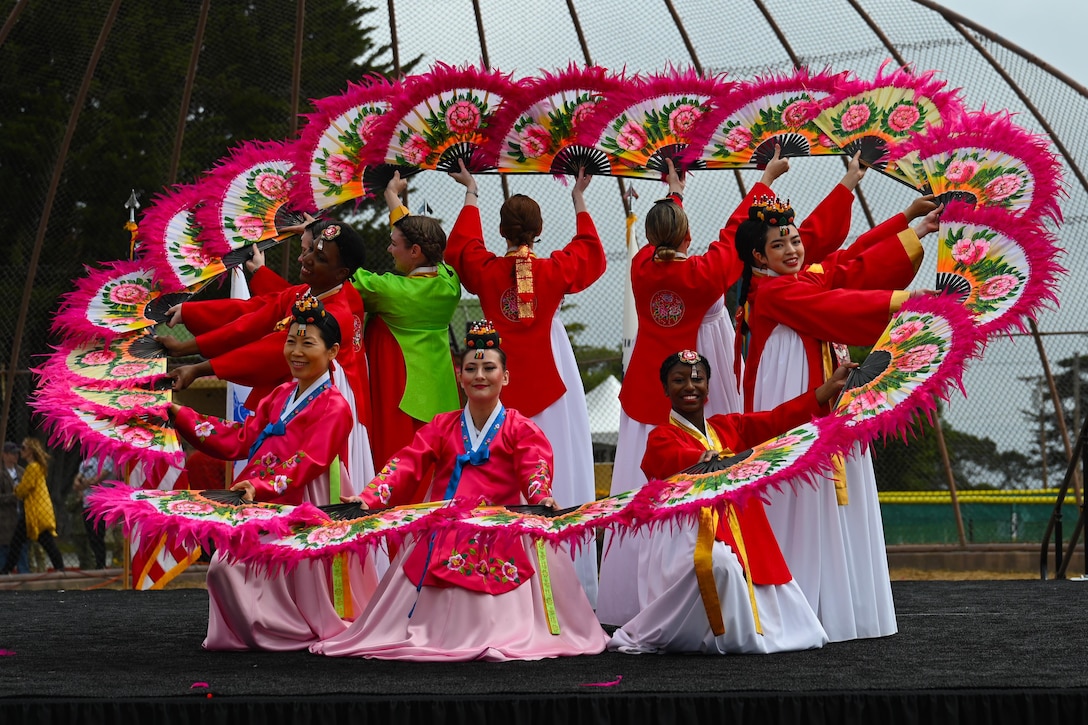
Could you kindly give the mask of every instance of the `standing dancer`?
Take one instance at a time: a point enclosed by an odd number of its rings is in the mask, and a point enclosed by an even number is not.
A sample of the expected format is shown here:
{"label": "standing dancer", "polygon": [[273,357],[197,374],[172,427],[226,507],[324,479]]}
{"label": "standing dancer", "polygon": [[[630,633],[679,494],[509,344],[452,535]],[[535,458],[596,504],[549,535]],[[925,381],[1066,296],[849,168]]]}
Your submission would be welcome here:
{"label": "standing dancer", "polygon": [[[397,171],[383,192],[390,216],[391,232],[388,250],[393,257],[397,273],[379,274],[359,268],[352,282],[363,298],[368,314],[364,337],[371,373],[371,399],[376,423],[373,438],[374,458],[379,469],[399,449],[410,442],[416,430],[439,413],[458,409],[460,403],[450,350],[449,325],[461,297],[460,281],[452,268],[442,262],[447,238],[437,219],[410,214],[399,200],[408,183]],[[403,487],[396,503],[416,502],[422,493]]]}
{"label": "standing dancer", "polygon": [[[346,632],[311,646],[311,652],[328,655],[424,661],[442,661],[530,659],[600,653],[608,642],[577,579],[568,552],[545,545],[534,545],[528,537],[487,541],[447,531],[411,541],[392,562],[367,610]],[[429,500],[457,498],[505,506],[527,502],[556,507],[551,490],[552,450],[548,440],[532,421],[501,403],[500,394],[511,378],[497,334],[488,322],[471,329],[461,361],[460,382],[468,401],[463,410],[441,414],[417,431],[410,445],[399,451],[377,477],[365,487],[361,499],[365,506],[385,505],[401,486],[415,487],[423,471],[434,468],[435,476],[427,478]]]}
{"label": "standing dancer", "polygon": [[[737,230],[736,249],[747,268],[744,275],[760,283],[748,289],[746,323],[750,338],[743,379],[747,411],[768,410],[823,383],[842,356],[829,341],[871,346],[884,331],[893,313],[909,298],[929,291],[902,291],[912,281],[922,257],[920,238],[937,229],[938,209],[930,198],[919,198],[902,214],[894,216],[846,249],[827,256],[820,265],[805,266],[805,248],[793,220],[793,209],[773,199],[751,208],[749,218]],[[832,641],[891,635],[897,631],[871,456],[855,447],[834,484],[827,479],[817,488],[806,486],[771,493],[768,515],[789,566]],[[924,214],[925,218],[911,230],[908,221]]]}
{"label": "standing dancer", "polygon": [[[228,460],[249,459],[231,489],[244,492],[243,500],[288,504],[308,502],[318,505],[331,503],[329,468],[338,457],[343,462],[353,419],[349,405],[331,380],[330,365],[341,349],[339,324],[315,297],[303,297],[294,304],[288,334],[280,353],[290,368],[293,380],[276,388],[243,423],[225,421],[173,403],[169,410],[179,433],[200,451]],[[232,564],[218,552],[209,566],[207,580],[210,602],[208,632],[203,647],[212,650],[297,650],[345,630],[347,621],[361,612],[378,581],[372,565],[361,570],[354,556],[342,582],[352,615],[339,616],[331,589],[336,572],[326,562],[305,562],[292,572],[273,576],[241,564]],[[340,477],[341,492],[350,496],[354,491],[347,476]]]}
{"label": "standing dancer", "polygon": [[[484,316],[494,321],[512,368],[518,371],[503,393],[504,402],[538,424],[551,443],[556,459],[553,494],[560,508],[591,502],[595,496],[592,444],[585,395],[571,343],[558,313],[565,295],[585,290],[605,272],[606,256],[583,196],[591,178],[581,170],[571,191],[576,217],[576,234],[568,244],[545,257],[536,256],[533,249],[542,229],[540,207],[533,199],[519,194],[511,197],[501,206],[499,230],[507,245],[504,257],[493,254],[484,245],[476,182],[462,161],[460,171],[449,175],[466,188],[463,208],[450,234],[445,256],[469,292],[479,296]],[[594,548],[576,555],[575,565],[591,605],[597,602],[597,556]]]}

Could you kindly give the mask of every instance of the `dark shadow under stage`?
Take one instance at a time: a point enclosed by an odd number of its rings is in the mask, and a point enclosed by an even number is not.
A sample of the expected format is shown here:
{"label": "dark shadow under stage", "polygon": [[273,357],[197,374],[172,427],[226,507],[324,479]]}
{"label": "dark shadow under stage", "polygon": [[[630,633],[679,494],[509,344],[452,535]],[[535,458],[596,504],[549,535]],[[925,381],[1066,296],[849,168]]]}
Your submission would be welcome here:
{"label": "dark shadow under stage", "polygon": [[325,658],[304,653],[213,653],[200,650],[207,618],[207,593],[202,588],[159,592],[83,591],[3,591],[0,600],[0,723],[229,722],[290,723],[401,722],[608,723],[732,722],[895,723],[1088,723],[1088,582],[988,581],[984,582],[904,582],[893,584],[900,632],[891,638],[831,644],[821,650],[765,656],[632,656],[617,654],[515,663],[414,663]]}

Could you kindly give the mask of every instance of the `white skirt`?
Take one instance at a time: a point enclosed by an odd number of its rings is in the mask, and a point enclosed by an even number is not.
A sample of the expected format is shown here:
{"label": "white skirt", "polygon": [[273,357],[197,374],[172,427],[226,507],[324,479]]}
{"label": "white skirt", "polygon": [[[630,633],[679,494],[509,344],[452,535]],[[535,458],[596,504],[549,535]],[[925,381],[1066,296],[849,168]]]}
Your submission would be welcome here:
{"label": "white skirt", "polygon": [[[832,480],[820,476],[816,487],[800,481],[782,491],[767,491],[767,515],[787,564],[832,641],[884,636],[897,632],[880,512],[871,460],[867,455],[859,459],[856,451],[845,462],[849,505],[840,508]],[[808,366],[803,343],[795,331],[780,324],[770,335],[759,364],[752,410],[768,410],[808,391]]]}
{"label": "white skirt", "polygon": [[[619,625],[632,620],[649,601],[645,583],[639,573],[648,567],[650,535],[639,531],[627,532],[622,538],[609,532],[605,535],[597,610],[598,618],[602,623]],[[733,374],[734,356],[734,330],[725,310],[723,297],[711,306],[700,325],[697,338],[698,352],[706,357],[712,368],[705,416],[743,412],[743,402]],[[640,468],[649,432],[656,426],[637,422],[622,412],[610,493],[613,495],[642,487],[648,481]],[[664,395],[664,389],[660,385],[644,392],[648,395]]]}
{"label": "white skirt", "polygon": [[749,589],[740,563],[729,545],[716,540],[713,550],[712,564],[725,630],[722,635],[714,636],[701,596],[693,562],[698,524],[685,522],[670,529],[655,532],[649,547],[648,568],[639,574],[646,579],[647,602],[636,616],[615,632],[607,648],[631,654],[646,653],[757,654],[820,648],[828,641],[827,636],[796,582],[779,585],[755,585],[754,592],[762,633],[757,632]]}
{"label": "white skirt", "polygon": [[[543,411],[532,417],[551,443],[554,454],[552,491],[558,506],[562,508],[584,504],[595,500],[593,453],[586,399],[575,357],[567,334],[557,312],[551,327],[551,342],[557,369],[567,388],[565,394]],[[598,587],[596,547],[593,541],[574,554],[574,567],[591,606],[596,606]]]}

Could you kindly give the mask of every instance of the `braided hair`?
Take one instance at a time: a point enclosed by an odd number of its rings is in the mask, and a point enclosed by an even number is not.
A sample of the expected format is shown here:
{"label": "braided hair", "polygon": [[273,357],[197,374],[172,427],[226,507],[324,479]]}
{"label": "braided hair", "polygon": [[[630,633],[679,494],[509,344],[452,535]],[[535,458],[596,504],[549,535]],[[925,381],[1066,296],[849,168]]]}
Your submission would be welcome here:
{"label": "braided hair", "polygon": [[776,198],[762,195],[749,209],[748,218],[739,225],[735,237],[735,249],[744,266],[738,298],[738,317],[741,333],[747,335],[748,327],[743,312],[751,286],[753,270],[758,264],[755,253],[765,256],[768,232],[773,228],[784,229],[794,223],[795,213],[788,201],[782,202]]}

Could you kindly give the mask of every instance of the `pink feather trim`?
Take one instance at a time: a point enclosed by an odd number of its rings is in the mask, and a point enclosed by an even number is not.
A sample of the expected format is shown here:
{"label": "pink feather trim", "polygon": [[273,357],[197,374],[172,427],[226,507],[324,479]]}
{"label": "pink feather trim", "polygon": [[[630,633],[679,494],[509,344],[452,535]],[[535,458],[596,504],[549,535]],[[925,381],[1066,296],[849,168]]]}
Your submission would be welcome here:
{"label": "pink feather trim", "polygon": [[[634,105],[662,96],[689,95],[705,97],[708,105],[713,109],[723,102],[736,87],[736,83],[726,80],[724,75],[701,76],[693,69],[683,70],[669,68],[666,72],[647,76],[634,75],[628,78],[625,86],[601,102],[586,119],[578,133],[578,143],[594,147],[600,140],[602,135],[612,122]],[[701,129],[692,130],[692,136],[710,137]],[[705,123],[709,113],[700,118],[700,124]]]}
{"label": "pink feather trim", "polygon": [[[196,222],[202,228],[201,237],[209,253],[222,257],[233,249],[242,245],[228,239],[224,206],[230,202],[227,197],[235,193],[231,186],[258,166],[289,167],[289,177],[282,192],[282,198],[269,199],[269,207],[277,207],[287,203],[293,185],[298,176],[294,169],[292,152],[288,144],[278,141],[267,142],[257,141],[247,141],[234,148],[228,155],[220,159],[212,170],[198,184],[199,192],[206,202],[196,209]],[[259,239],[248,239],[247,243],[278,236],[266,224],[272,220],[265,219],[266,225]]]}
{"label": "pink feather trim", "polygon": [[959,89],[944,90],[948,82],[936,79],[936,71],[932,70],[916,73],[907,68],[893,67],[890,59],[883,62],[873,80],[842,77],[838,85],[838,90],[825,98],[820,105],[822,109],[830,108],[853,96],[871,91],[876,88],[891,86],[912,90],[915,95],[929,99],[937,109],[943,122],[956,119],[964,114],[964,106]]}
{"label": "pink feather trim", "polygon": [[[96,387],[103,390],[138,386],[149,386],[165,377],[162,373],[150,373],[124,378],[105,380],[81,375],[69,368],[66,361],[70,354],[82,346],[70,341],[66,341],[57,346],[52,347],[54,351],[45,355],[45,359],[39,368],[31,370],[39,376],[40,385],[46,381],[69,386],[82,385]],[[136,334],[142,337],[142,332]]]}
{"label": "pink feather trim", "polygon": [[145,327],[155,324],[150,320],[142,317],[143,304],[158,296],[160,291],[154,282],[155,269],[144,260],[106,262],[101,269],[86,268],[88,273],[86,277],[74,281],[75,289],[61,296],[59,310],[55,315],[51,328],[54,333],[66,336],[77,342],[100,340],[109,341],[119,335],[132,331],[130,324],[111,324],[90,316],[89,310],[92,303],[98,303],[108,285],[130,275],[146,280],[147,297],[135,307],[139,308],[133,319],[146,321]]}
{"label": "pink feather trim", "polygon": [[[72,409],[52,411],[47,423],[49,427],[49,445],[55,445],[70,449],[77,445],[84,454],[111,457],[119,466],[131,462],[140,462],[150,466],[161,464],[179,467],[184,465],[184,455],[179,445],[173,450],[161,450],[125,443],[110,438],[98,432],[86,421],[78,416],[80,411]],[[84,414],[103,425],[114,426],[118,423],[103,419],[95,418],[88,410]]]}
{"label": "pink feather trim", "polygon": [[195,185],[178,185],[154,198],[143,214],[137,235],[145,250],[144,257],[151,265],[154,271],[156,281],[160,284],[163,291],[167,293],[184,291],[189,288],[178,275],[174,265],[169,262],[168,246],[172,223],[179,214],[193,212],[202,202],[200,186]]}
{"label": "pink feather trim", "polygon": [[983,226],[1017,242],[1023,251],[1030,267],[1027,282],[1019,298],[1002,315],[979,326],[980,332],[987,338],[1016,329],[1027,333],[1026,321],[1035,319],[1044,307],[1057,307],[1059,278],[1068,272],[1057,260],[1064,252],[1053,233],[1026,215],[1015,216],[1002,209],[990,207],[974,207],[959,201],[949,204],[942,214],[941,224],[956,223]]}
{"label": "pink feather trim", "polygon": [[833,73],[827,68],[814,76],[808,68],[802,67],[789,74],[776,74],[738,82],[707,116],[692,138],[689,148],[682,156],[682,161],[687,162],[697,157],[697,153],[701,153],[717,131],[730,116],[761,98],[783,93],[806,92],[813,97],[812,117],[818,115],[821,101],[838,90],[848,80],[848,72]]}
{"label": "pink feather trim", "polygon": [[[291,144],[289,150],[295,167],[300,173],[301,182],[294,185],[291,192],[291,203],[295,208],[314,211],[320,206],[314,185],[309,180],[309,172],[315,160],[321,142],[330,127],[338,118],[363,106],[380,106],[389,109],[389,100],[398,89],[394,83],[378,74],[367,75],[361,83],[349,83],[348,88],[344,93],[312,101],[316,111],[304,115],[306,122],[297,141]],[[372,133],[364,139],[364,147],[376,144],[387,148],[389,139],[376,136],[376,125]],[[357,163],[356,174],[361,171],[362,165]]]}
{"label": "pink feather trim", "polygon": [[1060,224],[1062,219],[1059,200],[1067,194],[1062,181],[1062,168],[1045,135],[1032,133],[1014,124],[1009,112],[988,113],[984,110],[976,112],[966,113],[939,127],[928,127],[925,134],[898,145],[889,152],[895,160],[917,150],[921,159],[952,153],[961,148],[981,148],[1021,159],[1031,175],[1034,186],[1030,205],[1023,213],[1029,216],[1045,216]]}

